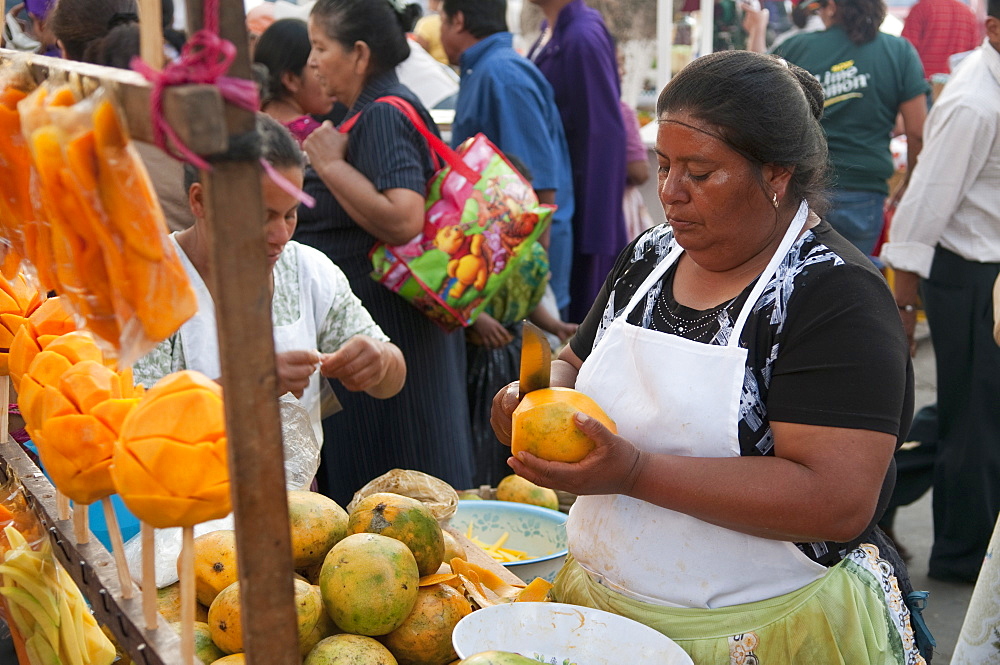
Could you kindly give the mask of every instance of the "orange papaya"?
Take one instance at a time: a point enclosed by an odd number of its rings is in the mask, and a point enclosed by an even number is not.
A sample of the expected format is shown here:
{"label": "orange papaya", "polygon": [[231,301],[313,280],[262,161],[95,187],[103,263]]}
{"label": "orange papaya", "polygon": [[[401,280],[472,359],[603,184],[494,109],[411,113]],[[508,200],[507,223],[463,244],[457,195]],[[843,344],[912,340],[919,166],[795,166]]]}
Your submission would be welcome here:
{"label": "orange papaya", "polygon": [[513,413],[511,450],[514,455],[523,450],[541,458],[553,461],[576,462],[586,456],[595,445],[575,424],[573,417],[575,413],[581,412],[600,421],[613,432],[617,432],[615,424],[592,398],[577,390],[561,387],[554,387],[532,391],[526,394]]}

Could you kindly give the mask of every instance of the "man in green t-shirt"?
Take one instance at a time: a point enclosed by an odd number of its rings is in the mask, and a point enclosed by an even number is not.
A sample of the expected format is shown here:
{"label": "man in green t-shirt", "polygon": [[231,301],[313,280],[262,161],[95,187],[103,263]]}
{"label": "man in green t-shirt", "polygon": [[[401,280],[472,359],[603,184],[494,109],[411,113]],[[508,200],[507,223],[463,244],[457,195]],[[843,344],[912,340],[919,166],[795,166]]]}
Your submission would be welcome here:
{"label": "man in green t-shirt", "polygon": [[825,93],[825,108],[822,124],[827,134],[833,177],[829,194],[831,209],[826,217],[835,229],[867,255],[871,255],[880,236],[883,224],[883,208],[888,191],[887,180],[894,173],[889,143],[897,115],[901,113],[908,146],[908,174],[912,170],[921,147],[928,88],[918,56],[909,41],[877,31],[887,12],[883,0],[823,0],[818,11],[828,29],[791,37],[776,49],[775,53],[809,71],[821,82]]}

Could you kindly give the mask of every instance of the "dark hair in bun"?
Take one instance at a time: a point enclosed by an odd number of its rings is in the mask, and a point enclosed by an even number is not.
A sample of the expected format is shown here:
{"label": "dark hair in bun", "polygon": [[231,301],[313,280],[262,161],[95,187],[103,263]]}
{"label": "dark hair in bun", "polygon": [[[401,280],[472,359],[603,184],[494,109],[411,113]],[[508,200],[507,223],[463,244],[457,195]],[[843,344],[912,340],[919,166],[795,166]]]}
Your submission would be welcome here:
{"label": "dark hair in bun", "polygon": [[777,57],[738,50],[713,53],[697,58],[672,79],[659,95],[656,109],[658,118],[670,113],[684,111],[717,128],[717,137],[746,158],[755,170],[763,190],[764,186],[761,166],[771,164],[791,169],[789,193],[795,200],[806,199],[812,209],[822,212],[826,205],[823,193],[827,186],[827,140],[819,121],[823,113],[823,91],[818,81],[808,72]]}
{"label": "dark hair in bun", "polygon": [[309,14],[323,30],[326,36],[350,49],[358,41],[366,43],[371,51],[371,75],[377,75],[393,69],[408,57],[410,52],[405,33],[411,31],[416,20],[422,13],[419,5],[385,0],[318,0]]}

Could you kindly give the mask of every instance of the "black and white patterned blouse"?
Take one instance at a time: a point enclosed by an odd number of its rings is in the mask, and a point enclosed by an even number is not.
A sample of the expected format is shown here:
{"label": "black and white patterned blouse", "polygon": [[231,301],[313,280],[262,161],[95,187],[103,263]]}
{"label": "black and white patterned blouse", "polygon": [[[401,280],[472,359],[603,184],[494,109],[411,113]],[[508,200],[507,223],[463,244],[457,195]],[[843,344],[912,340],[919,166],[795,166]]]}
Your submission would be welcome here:
{"label": "black and white patterned blouse", "polygon": [[[900,444],[906,434],[912,413],[913,383],[907,344],[892,294],[873,264],[824,222],[803,234],[792,246],[752,310],[739,344],[749,350],[740,407],[739,438],[742,455],[773,455],[772,421],[872,430],[896,435]],[[584,361],[615,318],[620,315],[637,288],[676,244],[669,226],[665,224],[649,229],[623,251],[588,315],[571,342],[571,349]],[[631,324],[710,344],[725,345],[753,283],[733,300],[706,311],[693,310],[677,303],[673,296],[674,264],[626,319]],[[828,565],[840,560],[842,548],[829,543],[798,544],[810,558]],[[894,466],[887,476],[880,507],[871,525],[880,517],[895,477]]]}

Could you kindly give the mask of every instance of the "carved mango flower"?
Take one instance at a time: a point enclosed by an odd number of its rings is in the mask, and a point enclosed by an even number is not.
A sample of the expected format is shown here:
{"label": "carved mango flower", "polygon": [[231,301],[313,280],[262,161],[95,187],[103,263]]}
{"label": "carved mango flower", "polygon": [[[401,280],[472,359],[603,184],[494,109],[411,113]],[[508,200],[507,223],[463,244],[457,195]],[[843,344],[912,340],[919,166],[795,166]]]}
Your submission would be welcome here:
{"label": "carved mango flower", "polygon": [[152,387],[125,420],[115,450],[111,472],[118,492],[129,509],[143,521],[157,528],[192,526],[200,522],[225,517],[231,509],[224,412],[221,387],[198,371],[185,370],[165,376]]}
{"label": "carved mango flower", "polygon": [[134,407],[142,393],[142,387],[134,387],[130,367],[119,373],[112,370],[90,333],[77,331],[57,337],[47,344],[45,349],[36,354],[22,378],[19,402],[27,429],[38,448],[40,457],[55,486],[68,497],[79,504],[90,504],[115,492],[109,470],[115,440],[127,413]]}
{"label": "carved mango flower", "polygon": [[41,296],[35,288],[30,285],[22,273],[17,273],[10,281],[0,276],[0,376],[9,374],[8,363],[8,356],[14,336],[25,323],[30,315],[42,304]]}

